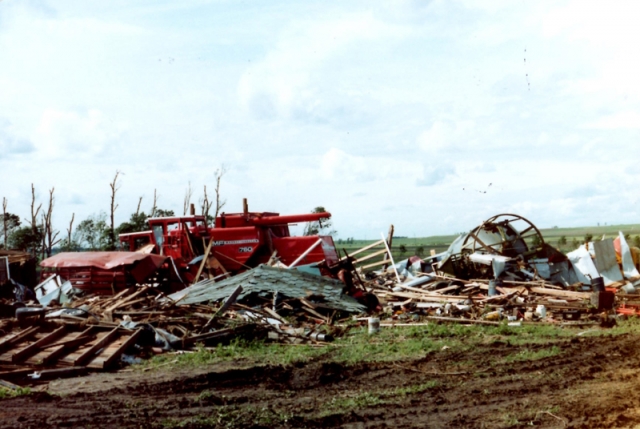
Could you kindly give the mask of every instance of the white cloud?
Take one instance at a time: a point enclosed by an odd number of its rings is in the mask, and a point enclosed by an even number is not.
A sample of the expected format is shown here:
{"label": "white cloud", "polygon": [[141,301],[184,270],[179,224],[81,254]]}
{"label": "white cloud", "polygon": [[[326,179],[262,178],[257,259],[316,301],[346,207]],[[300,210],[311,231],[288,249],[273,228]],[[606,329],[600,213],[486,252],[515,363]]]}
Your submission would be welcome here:
{"label": "white cloud", "polygon": [[379,20],[370,12],[363,13],[346,13],[340,18],[305,20],[298,21],[283,29],[276,45],[268,50],[262,59],[249,66],[240,78],[238,88],[241,104],[259,118],[290,117],[295,109],[312,110],[320,105],[326,97],[319,92],[318,86],[325,76],[324,72],[336,72],[329,64],[334,60],[347,52],[357,55],[359,49],[367,49],[368,45],[384,42],[403,36],[406,32],[402,27],[390,25]]}
{"label": "white cloud", "polygon": [[16,154],[26,154],[30,153],[34,150],[34,146],[32,142],[26,138],[18,137],[10,122],[8,120],[0,118],[0,158],[3,159]]}
{"label": "white cloud", "polygon": [[104,155],[104,151],[108,148],[113,152],[117,151],[115,147],[121,137],[121,130],[100,111],[93,109],[85,112],[63,111],[49,109],[42,113],[41,120],[34,139],[41,155],[56,158],[65,158],[71,155],[75,158],[93,158]]}
{"label": "white cloud", "polygon": [[442,152],[454,150],[462,146],[467,146],[474,143],[475,139],[472,137],[475,126],[474,121],[446,121],[438,120],[433,123],[430,128],[419,135],[418,140],[418,144],[422,150],[432,155],[436,155]]}
{"label": "white cloud", "polygon": [[[630,216],[624,208],[638,202],[635,190],[640,91],[634,80],[640,71],[634,3],[569,2],[455,1],[340,2],[238,3],[197,0],[101,4],[59,0],[48,11],[26,6],[24,2],[0,2],[0,119],[0,150],[7,152],[32,151],[0,160],[4,172],[13,179],[0,188],[17,211],[28,210],[28,201],[20,199],[33,180],[39,190],[56,186],[61,220],[65,223],[73,210],[78,220],[107,207],[108,185],[116,169],[124,172],[118,218],[126,219],[142,194],[148,200],[157,187],[163,208],[178,210],[188,180],[200,193],[203,184],[211,185],[212,170],[224,162],[230,169],[222,184],[231,210],[239,210],[242,196],[248,196],[254,209],[297,213],[324,204],[333,212],[335,225],[343,236],[375,236],[392,221],[403,235],[448,233],[467,229],[495,213],[521,209],[536,222],[569,225],[588,220],[593,212],[612,221]],[[593,198],[571,194],[573,189],[594,193]],[[430,221],[419,215],[429,210]]]}
{"label": "white cloud", "polygon": [[636,111],[622,111],[614,114],[605,116],[593,123],[585,124],[585,128],[602,129],[606,129],[610,130],[615,129],[640,129],[640,112]]}
{"label": "white cloud", "polygon": [[419,164],[415,162],[398,159],[391,159],[383,157],[367,157],[351,155],[340,149],[332,148],[323,155],[321,165],[322,175],[339,183],[359,183],[377,181],[390,181],[399,184],[403,181],[409,181],[414,180],[419,176],[421,168]]}

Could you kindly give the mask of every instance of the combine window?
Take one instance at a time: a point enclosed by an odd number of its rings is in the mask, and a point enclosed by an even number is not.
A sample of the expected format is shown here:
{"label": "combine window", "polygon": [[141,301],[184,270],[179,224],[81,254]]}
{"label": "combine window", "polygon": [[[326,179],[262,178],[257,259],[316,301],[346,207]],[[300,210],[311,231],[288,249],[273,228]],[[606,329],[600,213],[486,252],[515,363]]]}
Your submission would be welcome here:
{"label": "combine window", "polygon": [[162,247],[164,243],[163,226],[161,225],[153,225],[152,230],[153,228],[153,232],[155,239],[156,243],[161,252],[162,252]]}

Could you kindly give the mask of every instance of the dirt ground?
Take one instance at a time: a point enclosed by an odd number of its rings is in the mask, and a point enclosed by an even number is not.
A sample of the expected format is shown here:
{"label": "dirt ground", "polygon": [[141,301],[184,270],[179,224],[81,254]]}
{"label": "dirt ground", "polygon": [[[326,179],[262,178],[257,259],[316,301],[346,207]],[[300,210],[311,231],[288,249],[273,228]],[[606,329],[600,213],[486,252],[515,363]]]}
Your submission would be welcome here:
{"label": "dirt ground", "polygon": [[505,428],[509,427],[578,428],[624,428],[640,426],[640,336],[627,334],[614,337],[574,337],[556,344],[558,355],[534,360],[516,358],[550,345],[519,347],[500,341],[482,345],[465,352],[455,352],[450,349],[430,353],[419,359],[409,361],[345,365],[319,360],[287,367],[235,367],[229,364],[177,371],[159,368],[148,372],[133,371],[94,375],[51,383],[48,391],[0,401],[0,428],[69,427],[73,428],[218,427],[256,428],[260,427],[305,428],[339,427],[344,428]]}

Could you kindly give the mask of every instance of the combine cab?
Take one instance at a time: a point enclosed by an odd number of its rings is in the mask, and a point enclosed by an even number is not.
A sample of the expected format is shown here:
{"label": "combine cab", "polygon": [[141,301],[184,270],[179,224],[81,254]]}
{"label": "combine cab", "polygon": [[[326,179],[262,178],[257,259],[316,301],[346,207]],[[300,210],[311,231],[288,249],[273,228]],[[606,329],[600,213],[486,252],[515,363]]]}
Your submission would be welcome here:
{"label": "combine cab", "polygon": [[255,213],[246,211],[242,213],[222,214],[216,219],[214,226],[208,226],[203,216],[162,217],[149,219],[150,231],[122,234],[119,239],[122,251],[143,251],[171,257],[184,280],[190,283],[195,280],[203,258],[208,259],[205,263],[209,273],[215,276],[227,273],[233,274],[251,268],[268,261],[275,252],[282,263],[288,266],[309,264],[324,261],[329,265],[337,263],[339,259],[332,238],[328,236],[312,236],[290,237],[289,224],[318,221],[329,218],[331,214],[327,212],[284,216],[270,212]]}

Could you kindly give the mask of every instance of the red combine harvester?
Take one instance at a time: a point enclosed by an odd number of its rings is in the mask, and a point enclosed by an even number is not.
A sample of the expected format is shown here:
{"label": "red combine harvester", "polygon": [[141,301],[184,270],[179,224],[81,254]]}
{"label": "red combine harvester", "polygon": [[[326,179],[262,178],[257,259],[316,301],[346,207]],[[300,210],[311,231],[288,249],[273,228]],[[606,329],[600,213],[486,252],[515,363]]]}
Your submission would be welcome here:
{"label": "red combine harvester", "polygon": [[320,221],[331,217],[329,212],[281,216],[277,213],[264,212],[260,213],[249,212],[245,200],[244,213],[222,214],[215,219],[215,226],[208,226],[203,216],[158,217],[148,219],[151,231],[122,234],[119,237],[121,250],[136,251],[146,247],[146,251],[172,258],[180,274],[186,282],[191,283],[197,278],[203,257],[207,259],[206,265],[214,276],[226,273],[232,274],[255,267],[261,263],[267,262],[275,252],[282,263],[288,266],[295,266],[326,261],[326,266],[338,263],[338,254],[331,236],[310,236],[294,237],[290,236],[289,226],[295,223]]}

